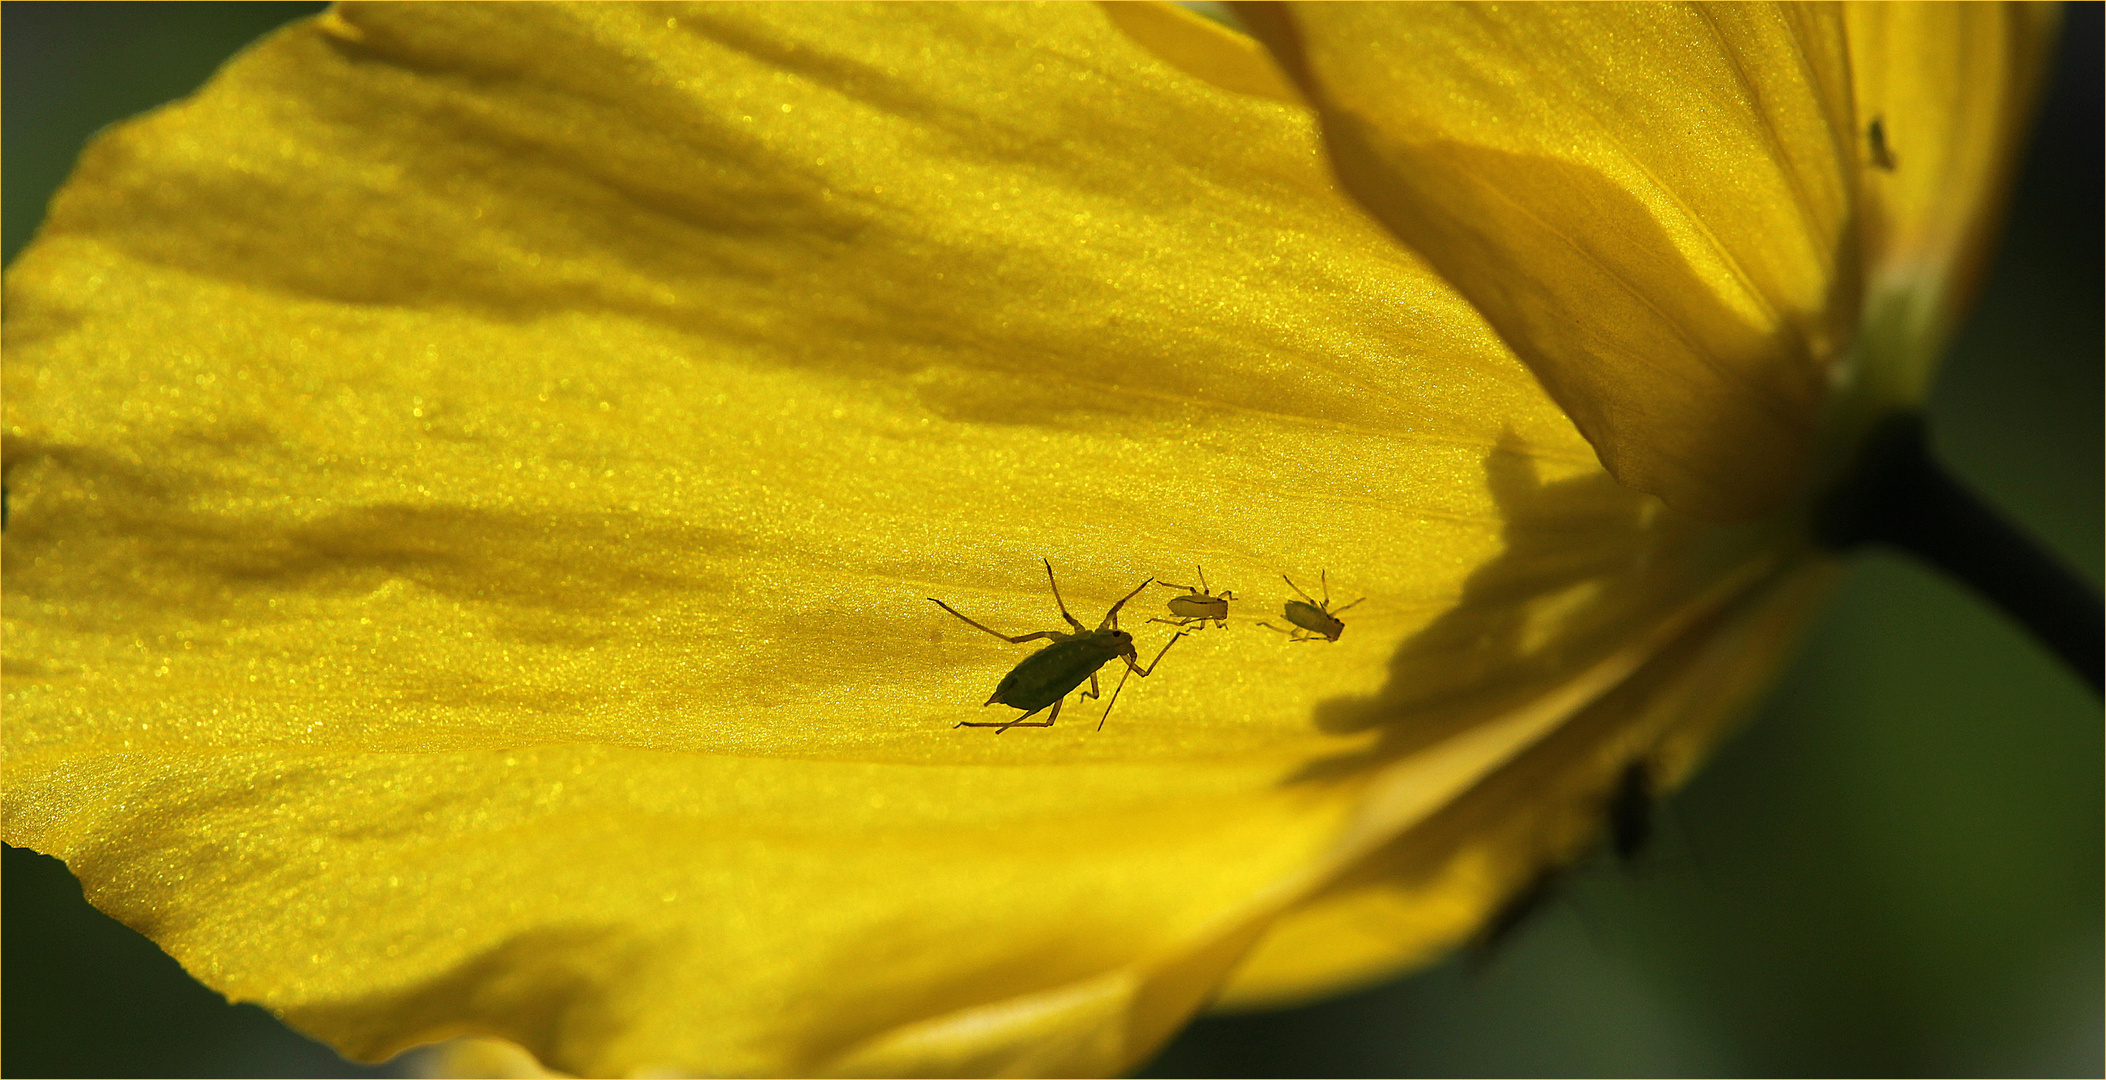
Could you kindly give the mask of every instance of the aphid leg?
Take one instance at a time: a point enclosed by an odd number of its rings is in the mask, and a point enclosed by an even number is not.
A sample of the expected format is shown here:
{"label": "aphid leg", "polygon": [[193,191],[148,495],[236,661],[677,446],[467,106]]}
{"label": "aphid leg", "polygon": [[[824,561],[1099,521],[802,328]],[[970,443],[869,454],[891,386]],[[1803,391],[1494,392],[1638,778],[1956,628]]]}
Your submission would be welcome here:
{"label": "aphid leg", "polygon": [[[1168,620],[1157,617],[1151,617],[1147,622],[1160,623],[1181,627],[1188,627],[1195,619],[1188,617],[1175,620]],[[1201,617],[1197,621],[1204,623],[1205,619]]]}
{"label": "aphid leg", "polygon": [[[1117,629],[1117,615],[1121,608],[1155,580],[1151,578],[1145,580],[1131,592],[1124,597],[1110,608],[1100,626],[1100,630],[1108,628]],[[1077,624],[1078,630],[1081,624]]]}
{"label": "aphid leg", "polygon": [[1011,643],[1022,643],[1034,640],[1049,638],[1060,638],[1066,636],[1060,632],[1052,631],[1042,631],[1019,636],[1012,636],[999,633],[963,615],[939,600],[928,598],[939,607],[972,626]]}
{"label": "aphid leg", "polygon": [[1170,640],[1145,669],[1139,668],[1131,657],[1122,657],[1127,666],[1110,702],[1100,720],[1097,730],[1101,731],[1102,727],[1124,686],[1126,679],[1132,674],[1139,674],[1143,677],[1150,675],[1170,646],[1186,634],[1181,632]]}
{"label": "aphid leg", "polygon": [[1131,668],[1124,672],[1111,700],[1107,705],[1105,712],[1100,717],[1099,725],[1096,730],[1101,732],[1103,725],[1123,688],[1127,678],[1131,673]]}
{"label": "aphid leg", "polygon": [[1363,597],[1339,608],[1326,612],[1334,617],[1338,614],[1343,612],[1364,601],[1367,597]]}
{"label": "aphid leg", "polygon": [[1048,575],[1049,583],[1062,617],[1079,633],[1086,632],[1086,628],[1068,612],[1061,597],[1050,565],[1050,561],[1042,557]]}
{"label": "aphid leg", "polygon": [[[1009,723],[1005,721],[987,722],[981,722],[961,721],[955,724],[954,728],[966,726],[985,727],[1001,727]],[[982,708],[994,704],[999,696],[999,690],[983,704]]]}
{"label": "aphid leg", "polygon": [[1195,564],[1195,568],[1198,572],[1201,586],[1197,587],[1172,583],[1165,581],[1158,580],[1157,583],[1169,588],[1181,590],[1189,594],[1200,596],[1213,596],[1204,576],[1203,569]]}
{"label": "aphid leg", "polygon": [[1029,717],[1036,714],[1036,710],[1022,714],[1008,721],[984,722],[970,722],[964,721],[954,724],[954,728],[965,726],[998,728],[998,733],[1015,726],[1051,727],[1059,712],[1061,703],[1057,701],[1052,705],[1052,710],[1045,721],[1033,723],[1023,722]]}
{"label": "aphid leg", "polygon": [[1021,726],[1052,727],[1058,716],[1064,701],[1056,700],[1046,718],[1043,722],[1035,723],[1024,723],[1030,713],[1023,714],[998,729],[998,734],[1007,731],[1010,727]]}
{"label": "aphid leg", "polygon": [[1139,667],[1131,657],[1122,657],[1125,661],[1129,670],[1143,677],[1149,677],[1162,657],[1174,643],[1187,634],[1182,632],[1171,639],[1145,669]]}
{"label": "aphid leg", "polygon": [[1305,600],[1314,605],[1318,605],[1318,601],[1309,594],[1302,590],[1283,574],[1283,580],[1298,594]]}

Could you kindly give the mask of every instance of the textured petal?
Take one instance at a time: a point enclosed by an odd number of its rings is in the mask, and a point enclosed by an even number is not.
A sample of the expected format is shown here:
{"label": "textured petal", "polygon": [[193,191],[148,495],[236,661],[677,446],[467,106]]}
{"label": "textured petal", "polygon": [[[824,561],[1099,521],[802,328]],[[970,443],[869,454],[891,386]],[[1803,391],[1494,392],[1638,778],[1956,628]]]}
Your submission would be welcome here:
{"label": "textured petal", "polygon": [[[1865,141],[1864,222],[1868,268],[1865,354],[1858,360],[1868,421],[1889,410],[1921,403],[1938,356],[1969,307],[1987,264],[1989,250],[2048,63],[2059,8],[2052,4],[1859,3],[1845,9],[1859,132]],[[1877,121],[1879,146],[1870,140]]]}
{"label": "textured petal", "polygon": [[1339,4],[1253,10],[1247,17],[1318,109],[1339,176],[1358,200],[1467,294],[1571,414],[1617,478],[1698,515],[1747,520],[1796,496],[1804,482],[1828,371],[1855,326],[1854,132],[1840,10],[1767,6]]}
{"label": "textured petal", "polygon": [[[1282,914],[1515,760],[1544,760],[1561,723],[1598,712],[1648,659],[1778,570],[1775,535],[1703,526],[1607,479],[1587,443],[1471,307],[1331,187],[1307,113],[1190,79],[1116,32],[1096,7],[349,6],[252,49],[194,100],[112,131],[96,143],[7,281],[6,838],[65,858],[97,905],[157,940],[203,980],[369,1058],[456,1034],[505,1037],[565,1072],[1092,1074],[1130,1067],[1204,1001]],[[1233,625],[1183,640],[1098,733],[1079,702],[1050,730],[954,730],[1030,647],[995,642],[932,607],[933,595],[1011,634],[1057,625],[1037,560],[1047,556],[1085,621],[1150,575],[1239,591]],[[1338,643],[1294,643],[1251,624],[1280,610],[1283,572],[1359,604]],[[1127,609],[1146,659],[1170,637],[1155,588]],[[1526,847],[1486,851],[1511,878],[1541,861]],[[1491,890],[1468,879],[1452,904],[1482,911]]]}

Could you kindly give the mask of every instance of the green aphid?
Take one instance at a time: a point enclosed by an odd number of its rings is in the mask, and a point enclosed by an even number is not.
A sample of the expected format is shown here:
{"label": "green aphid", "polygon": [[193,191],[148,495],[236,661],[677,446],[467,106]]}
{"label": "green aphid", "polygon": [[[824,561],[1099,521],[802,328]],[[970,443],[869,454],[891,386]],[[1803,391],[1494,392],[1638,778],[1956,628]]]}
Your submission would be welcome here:
{"label": "green aphid", "polygon": [[1203,568],[1196,566],[1201,584],[1198,588],[1164,582],[1156,582],[1169,588],[1185,590],[1186,594],[1171,598],[1166,605],[1175,619],[1152,618],[1148,621],[1184,627],[1203,628],[1208,620],[1225,629],[1228,601],[1236,599],[1234,592],[1226,590],[1219,594],[1212,593],[1204,576]]}
{"label": "green aphid", "polygon": [[[933,597],[930,601],[971,626],[1015,644],[1046,638],[1053,642],[1029,656],[1006,675],[983,706],[1002,703],[1025,711],[1007,722],[961,722],[955,726],[995,727],[999,733],[1015,726],[1050,727],[1055,723],[1065,696],[1087,680],[1091,689],[1081,696],[1094,699],[1102,696],[1096,674],[1101,667],[1115,658],[1125,661],[1127,669],[1103,716],[1108,716],[1128,673],[1149,677],[1165,653],[1184,633],[1175,634],[1146,669],[1139,666],[1131,635],[1117,627],[1117,614],[1123,606],[1154,580],[1149,579],[1112,606],[1096,630],[1088,630],[1065,609],[1048,560],[1043,559],[1059,612],[1074,629],[1073,633],[1050,630],[1015,636],[1001,634],[965,616]],[[1027,718],[1050,706],[1052,710],[1042,722],[1026,723]]]}
{"label": "green aphid", "polygon": [[1265,623],[1258,624],[1288,634],[1293,641],[1337,641],[1344,628],[1344,623],[1335,616],[1364,601],[1365,596],[1334,611],[1329,608],[1327,570],[1323,574],[1324,600],[1320,603],[1297,586],[1283,574],[1283,579],[1303,600],[1289,600],[1283,606],[1283,617],[1297,628],[1292,630]]}

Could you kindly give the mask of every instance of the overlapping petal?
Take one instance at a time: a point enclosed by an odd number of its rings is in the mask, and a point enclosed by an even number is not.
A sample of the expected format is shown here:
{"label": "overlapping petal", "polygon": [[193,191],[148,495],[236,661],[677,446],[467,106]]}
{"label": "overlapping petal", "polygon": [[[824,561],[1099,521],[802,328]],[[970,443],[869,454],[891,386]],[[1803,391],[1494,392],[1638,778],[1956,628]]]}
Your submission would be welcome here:
{"label": "overlapping petal", "polygon": [[[234,63],[198,97],[101,138],[7,281],[7,838],[66,858],[98,905],[151,936],[207,982],[369,1058],[449,1034],[498,1034],[570,1072],[1103,1073],[1134,1064],[1258,949],[1239,994],[1273,998],[1401,961],[1397,942],[1295,967],[1264,941],[1283,914],[1394,856],[1397,837],[1442,826],[1463,791],[1574,761],[1551,831],[1595,828],[1591,789],[1636,755],[1689,760],[1654,684],[1713,692],[1691,730],[1708,731],[1734,695],[1690,673],[1760,596],[1795,594],[1813,565],[1768,527],[1706,527],[1608,479],[1589,444],[1470,304],[1333,188],[1306,111],[1217,88],[1158,62],[1091,7],[628,7],[351,6],[278,35]],[[932,595],[1011,633],[1058,625],[1037,562],[1047,556],[1086,622],[1149,575],[1181,580],[1193,564],[1247,599],[1230,628],[1182,640],[1151,679],[1131,683],[1102,733],[1072,711],[1049,731],[955,731],[1022,653],[930,606]],[[1545,858],[1511,815],[1386,905],[1450,938]],[[1340,601],[1366,595],[1337,644],[1295,644],[1250,625],[1323,571]],[[1155,589],[1128,608],[1146,657],[1169,638]]]}
{"label": "overlapping petal", "polygon": [[[1747,520],[1799,497],[1819,465],[1817,428],[1847,447],[1877,415],[1920,402],[1936,357],[1970,300],[2042,75],[2056,17],[2052,5],[1876,4],[1837,5],[1247,5],[1243,13],[1320,113],[1341,180],[1375,215],[1459,286],[1540,376],[1621,479],[1702,517]],[[1835,385],[1855,417],[1823,417]],[[1900,168],[1902,141],[1921,156]]]}
{"label": "overlapping petal", "polygon": [[1828,369],[1854,329],[1858,274],[1852,174],[1837,163],[1855,161],[1849,70],[1837,8],[1415,4],[1253,8],[1250,19],[1319,110],[1340,178],[1369,209],[1465,292],[1540,376],[1619,478],[1694,513],[1748,519],[1791,499],[1804,480]]}
{"label": "overlapping petal", "polygon": [[1866,291],[1866,354],[1854,377],[1875,384],[1864,389],[1870,410],[1910,405],[1923,399],[1938,356],[1968,309],[1984,274],[2006,194],[2045,74],[2059,9],[2053,4],[1862,4],[1844,10],[1851,48],[1854,95],[1861,131],[1879,122],[1879,147],[1868,146],[1863,217],[1869,261]]}

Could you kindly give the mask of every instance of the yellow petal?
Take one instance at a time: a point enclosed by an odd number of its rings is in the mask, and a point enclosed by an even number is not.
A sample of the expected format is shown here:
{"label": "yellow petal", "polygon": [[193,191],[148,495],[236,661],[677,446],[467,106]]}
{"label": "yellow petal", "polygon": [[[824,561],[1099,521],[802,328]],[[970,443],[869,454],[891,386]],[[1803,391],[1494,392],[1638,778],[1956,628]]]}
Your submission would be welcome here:
{"label": "yellow petal", "polygon": [[[1985,269],[2026,130],[2041,89],[2059,10],[2050,4],[1866,4],[1846,7],[1858,128],[1864,139],[1865,229],[1868,258],[1866,354],[1857,361],[1870,415],[1921,402],[1942,349],[1969,308]],[[1870,142],[1877,122],[1879,146]]]}
{"label": "yellow petal", "polygon": [[[563,1072],[1094,1074],[1130,1068],[1203,1004],[1279,916],[1544,742],[1786,558],[1771,532],[1704,527],[1608,480],[1584,439],[1467,303],[1331,188],[1308,117],[1171,70],[1087,8],[415,5],[341,8],[247,52],[197,97],[97,141],[7,280],[6,839],[64,857],[97,905],[152,937],[202,980],[369,1059],[455,1035],[503,1037]],[[1079,699],[1050,730],[956,730],[1023,654],[935,609],[934,596],[1010,634],[1058,626],[1037,560],[1051,558],[1070,609],[1089,622],[1151,575],[1238,591],[1231,626],[1183,639],[1099,731]],[[1283,573],[1358,605],[1337,643],[1294,643],[1252,624],[1280,613]],[[1159,588],[1125,611],[1146,658],[1171,637]],[[1524,874],[1541,852],[1491,845],[1502,874]],[[1487,889],[1468,880],[1454,903],[1482,909]]]}
{"label": "yellow petal", "polygon": [[1839,10],[1758,6],[1350,4],[1258,9],[1248,16],[1319,111],[1338,174],[1357,199],[1471,298],[1568,411],[1618,478],[1690,513],[1747,520],[1796,496],[1803,485],[1827,372],[1855,326],[1857,281],[1850,85]]}

